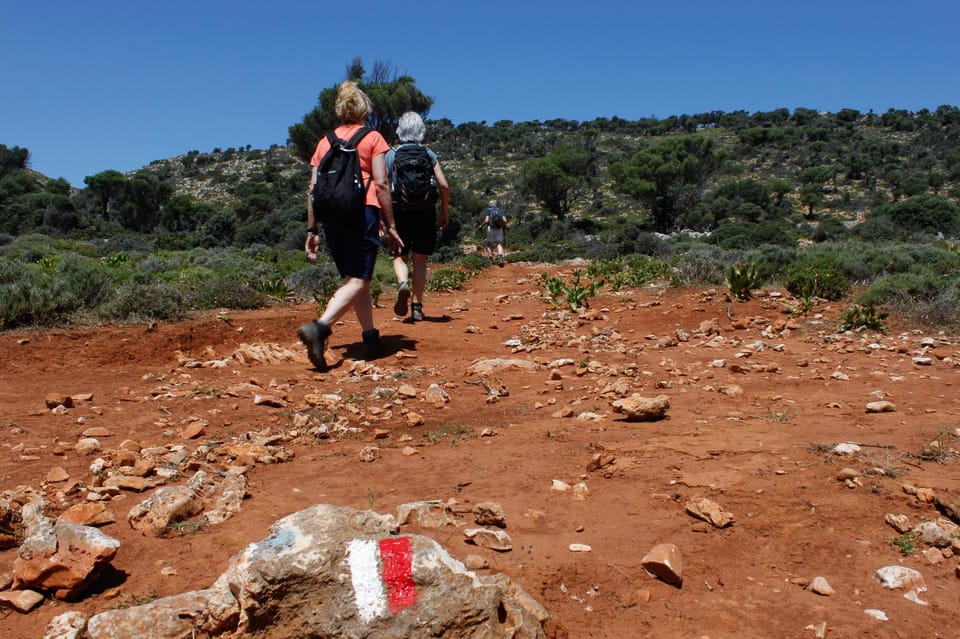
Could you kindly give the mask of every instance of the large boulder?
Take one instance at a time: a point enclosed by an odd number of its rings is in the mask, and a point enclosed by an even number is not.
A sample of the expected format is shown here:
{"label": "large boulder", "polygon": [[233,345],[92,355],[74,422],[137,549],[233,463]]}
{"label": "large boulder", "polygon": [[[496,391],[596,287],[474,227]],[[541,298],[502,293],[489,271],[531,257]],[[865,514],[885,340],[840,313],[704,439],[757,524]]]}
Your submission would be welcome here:
{"label": "large boulder", "polygon": [[349,637],[425,639],[434,637],[484,639],[533,639],[545,637],[543,626],[548,617],[543,607],[503,575],[477,576],[430,538],[415,535],[397,536],[398,526],[393,516],[318,504],[277,521],[266,539],[252,544],[232,558],[226,571],[208,589],[157,600],[138,607],[103,612],[90,618],[86,632],[90,639],[118,639],[131,636],[159,639],[178,639],[204,633],[215,635],[229,632],[231,637],[268,636],[272,639],[315,639]]}

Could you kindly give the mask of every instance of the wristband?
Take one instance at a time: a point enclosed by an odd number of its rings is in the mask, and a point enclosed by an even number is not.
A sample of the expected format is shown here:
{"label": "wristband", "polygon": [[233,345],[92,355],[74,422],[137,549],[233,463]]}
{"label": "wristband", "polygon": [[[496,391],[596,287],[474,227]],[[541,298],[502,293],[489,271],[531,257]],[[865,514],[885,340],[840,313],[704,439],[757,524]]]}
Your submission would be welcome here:
{"label": "wristband", "polygon": [[317,226],[313,226],[306,229],[307,234],[314,234],[314,235],[318,234],[318,228]]}

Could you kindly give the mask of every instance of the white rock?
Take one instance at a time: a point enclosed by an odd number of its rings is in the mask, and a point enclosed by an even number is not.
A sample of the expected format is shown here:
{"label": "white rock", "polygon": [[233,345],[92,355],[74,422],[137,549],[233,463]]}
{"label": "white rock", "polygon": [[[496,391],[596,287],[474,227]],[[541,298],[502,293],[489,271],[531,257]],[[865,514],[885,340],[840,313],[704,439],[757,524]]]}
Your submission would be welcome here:
{"label": "white rock", "polygon": [[846,442],[838,444],[834,447],[832,452],[837,454],[852,455],[859,453],[861,449],[859,445],[852,443]]}
{"label": "white rock", "polygon": [[875,609],[865,609],[864,612],[866,615],[871,617],[880,621],[888,621],[889,619],[885,612],[881,610]]}

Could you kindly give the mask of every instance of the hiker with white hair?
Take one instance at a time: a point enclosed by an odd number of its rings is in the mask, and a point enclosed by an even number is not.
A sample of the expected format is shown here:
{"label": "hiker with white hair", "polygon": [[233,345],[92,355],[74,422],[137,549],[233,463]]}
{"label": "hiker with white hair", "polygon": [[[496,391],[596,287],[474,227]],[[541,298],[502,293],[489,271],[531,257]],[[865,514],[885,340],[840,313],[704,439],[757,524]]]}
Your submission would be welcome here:
{"label": "hiker with white hair", "polygon": [[[402,244],[391,252],[394,270],[398,283],[397,297],[393,312],[400,317],[406,317],[411,296],[410,317],[412,321],[424,321],[423,300],[426,284],[427,258],[436,249],[438,232],[443,232],[448,222],[449,187],[436,153],[423,144],[426,128],[423,119],[418,113],[411,111],[400,116],[396,130],[398,143],[386,153],[386,162],[390,181],[395,222]],[[407,255],[412,255],[412,288]],[[436,204],[439,199],[440,211],[438,217]]]}

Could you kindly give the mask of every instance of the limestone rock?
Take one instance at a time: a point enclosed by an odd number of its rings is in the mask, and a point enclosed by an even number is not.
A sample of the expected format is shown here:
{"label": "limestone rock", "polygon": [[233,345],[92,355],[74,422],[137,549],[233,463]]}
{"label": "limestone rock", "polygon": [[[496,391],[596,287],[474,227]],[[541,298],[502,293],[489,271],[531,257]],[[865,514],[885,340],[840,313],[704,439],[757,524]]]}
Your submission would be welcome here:
{"label": "limestone rock", "polygon": [[473,508],[473,513],[475,517],[475,523],[481,526],[494,526],[502,528],[506,528],[506,513],[502,506],[496,502],[487,501],[477,503]]}
{"label": "limestone rock", "polygon": [[69,611],[56,616],[49,622],[45,629],[43,639],[82,639],[87,622],[87,616],[79,611]]}
{"label": "limestone rock", "polygon": [[397,507],[397,520],[399,525],[415,524],[428,529],[441,529],[448,526],[457,527],[461,525],[460,521],[452,515],[447,504],[438,499],[402,504]]}
{"label": "limestone rock", "polygon": [[114,514],[107,508],[106,504],[99,502],[85,502],[76,504],[65,511],[58,517],[57,522],[67,522],[90,526],[100,526],[114,523],[116,519]]}
{"label": "limestone rock", "polygon": [[896,405],[889,401],[883,400],[879,401],[870,402],[866,404],[866,413],[875,413],[896,412]]}
{"label": "limestone rock", "polygon": [[653,547],[641,560],[641,565],[647,573],[667,583],[678,587],[682,587],[683,571],[682,557],[679,549],[676,545],[669,543],[661,543]]}
{"label": "limestone rock", "polygon": [[44,596],[36,591],[28,590],[8,590],[0,593],[0,606],[11,608],[21,613],[28,613],[43,601]]}
{"label": "limestone rock", "polygon": [[876,571],[875,575],[883,587],[889,589],[917,590],[926,591],[926,586],[923,577],[918,571],[904,566],[896,565],[891,565],[880,568]]}
{"label": "limestone rock", "polygon": [[478,546],[501,552],[512,551],[512,541],[509,535],[503,530],[494,530],[486,528],[469,528],[464,530],[464,535]]}
{"label": "limestone rock", "polygon": [[41,513],[43,504],[38,500],[23,506],[23,519],[26,535],[14,564],[14,588],[29,588],[45,591],[52,591],[55,597],[66,600],[72,599],[79,595],[87,585],[95,579],[116,554],[121,542],[92,527],[65,522],[53,523]]}
{"label": "limestone rock", "polygon": [[426,639],[440,636],[494,639],[544,639],[548,615],[541,605],[503,575],[478,576],[448,554],[437,542],[423,536],[395,536],[397,520],[389,516],[320,504],[283,518],[272,526],[270,535],[234,556],[225,572],[209,588],[162,599],[132,608],[111,610],[92,616],[87,625],[88,639],[116,639],[135,637],[170,639],[201,635],[241,637],[261,636],[268,625],[271,639],[362,637],[402,637],[406,639]]}
{"label": "limestone rock", "polygon": [[663,418],[670,406],[670,400],[665,394],[652,398],[644,397],[638,394],[634,394],[627,398],[613,401],[612,405],[614,412],[620,413],[626,416],[627,421],[655,421]]}
{"label": "limestone rock", "polygon": [[823,596],[830,596],[835,594],[835,590],[830,586],[826,579],[821,576],[816,576],[808,585],[806,589]]}
{"label": "limestone rock", "polygon": [[687,502],[686,507],[687,513],[697,518],[707,522],[718,528],[723,528],[732,524],[734,520],[733,514],[727,511],[724,511],[720,505],[706,498],[700,498]]}

